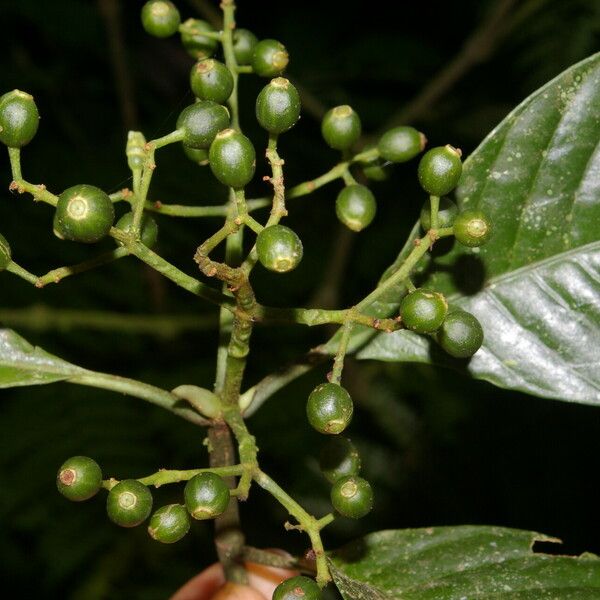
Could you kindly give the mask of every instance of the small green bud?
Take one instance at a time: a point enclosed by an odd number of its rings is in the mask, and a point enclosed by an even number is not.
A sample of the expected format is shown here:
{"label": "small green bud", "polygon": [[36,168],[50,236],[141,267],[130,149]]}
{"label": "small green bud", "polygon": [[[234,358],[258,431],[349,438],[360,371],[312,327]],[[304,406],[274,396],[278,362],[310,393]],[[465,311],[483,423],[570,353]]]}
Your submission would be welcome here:
{"label": "small green bud", "polygon": [[191,523],[189,515],[184,506],[180,504],[171,504],[159,508],[151,517],[148,529],[149,535],[154,539],[162,543],[169,544],[175,543],[181,539],[188,533]]}
{"label": "small green bud", "polygon": [[105,237],[108,233],[114,221],[114,210],[113,205],[108,195],[97,187],[85,184],[81,184],[69,188],[59,195],[53,222],[55,235],[61,239],[87,243],[94,243]]}
{"label": "small green bud", "polygon": [[251,64],[255,73],[260,76],[265,77],[275,77],[281,74],[287,66],[289,61],[289,56],[285,46],[276,40],[270,39],[265,39],[257,43],[254,47]]}
{"label": "small green bud", "polygon": [[295,125],[300,116],[300,97],[295,87],[285,78],[279,77],[272,80],[262,89],[257,98],[256,105],[256,117],[261,126],[270,133],[275,134],[280,134],[289,130]]}
{"label": "small green bud", "polygon": [[340,385],[333,383],[325,383],[316,387],[309,396],[306,409],[308,419],[313,428],[321,433],[328,434],[339,434],[348,426],[352,418],[353,412],[353,403],[349,393]]}
{"label": "small green bud", "polygon": [[371,191],[365,186],[357,184],[353,184],[348,186],[341,190],[336,199],[336,213],[339,220],[352,230],[358,232],[368,226],[373,220],[376,214],[377,207],[375,199]]}
{"label": "small green bud", "polygon": [[228,110],[223,106],[208,100],[205,100],[195,103],[185,108],[178,117],[176,127],[184,131],[183,145],[198,149],[208,149],[218,133],[228,127],[230,122],[230,118]]}
{"label": "small green bud", "polygon": [[350,440],[341,436],[336,436],[328,439],[321,449],[319,460],[319,464],[321,471],[328,481],[332,483],[343,477],[359,474],[361,466],[361,461],[357,450]]}
{"label": "small green bud", "polygon": [[373,504],[373,493],[370,484],[362,478],[357,476],[350,476],[339,479],[335,482],[331,490],[331,502],[337,512],[344,516],[355,519],[362,518],[372,510]]}
{"label": "small green bud", "polygon": [[326,143],[332,148],[343,151],[349,149],[356,143],[360,136],[362,131],[360,118],[354,110],[348,105],[342,105],[333,108],[328,111],[323,118],[321,125],[321,132]]}
{"label": "small green bud", "polygon": [[275,224],[265,228],[258,234],[256,244],[258,257],[261,264],[266,268],[275,272],[282,273],[290,271],[296,268],[302,259],[303,255],[303,246],[301,240],[294,231],[287,227],[279,224]]}
{"label": "small green bud", "polygon": [[256,158],[254,147],[248,138],[234,129],[225,129],[217,134],[209,149],[209,160],[211,169],[216,178],[225,185],[234,188],[242,188],[250,182],[255,174]]}
{"label": "small green bud", "polygon": [[399,126],[388,131],[379,139],[378,148],[380,154],[383,159],[396,163],[407,162],[419,154],[425,147],[427,140],[423,134],[412,127],[404,126]]}
{"label": "small green bud", "polygon": [[63,463],[58,471],[56,481],[58,491],[66,498],[73,501],[84,501],[94,496],[100,489],[102,485],[102,473],[98,464],[91,458],[84,456],[74,456]]}
{"label": "small green bud", "polygon": [[152,495],[148,487],[136,480],[123,480],[114,486],[109,492],[107,499],[107,512],[111,521],[120,526],[125,527],[134,527],[139,525],[149,517],[151,511],[153,502]]}
{"label": "small green bud", "polygon": [[422,158],[418,167],[418,175],[419,181],[424,190],[431,195],[442,196],[452,191],[458,183],[462,172],[461,151],[450,145],[433,148],[426,153]]}
{"label": "small green bud", "polygon": [[225,102],[230,96],[233,90],[234,83],[233,76],[225,64],[213,59],[202,59],[193,66],[190,73],[190,85],[192,90],[196,97],[205,100],[209,100],[221,104]]}
{"label": "small green bud", "polygon": [[204,472],[196,475],[189,480],[184,489],[185,504],[188,511],[194,519],[202,520],[215,518],[224,512],[228,505],[230,497],[230,491],[223,479],[211,472]]}
{"label": "small green bud", "polygon": [[19,148],[25,146],[32,140],[36,133],[39,125],[39,114],[32,95],[16,89],[1,96],[0,97],[0,142],[9,147]]}
{"label": "small green bud", "polygon": [[126,154],[129,168],[133,171],[142,169],[146,159],[146,152],[145,148],[146,144],[146,140],[143,134],[137,131],[129,131],[126,146]]}
{"label": "small green bud", "polygon": [[181,21],[179,12],[175,5],[169,0],[150,0],[142,6],[141,17],[142,25],[146,32],[153,36],[160,38],[165,38],[170,36],[177,32]]}
{"label": "small green bud", "polygon": [[421,334],[431,333],[437,330],[442,324],[447,314],[448,306],[446,299],[441,293],[424,288],[420,288],[404,297],[400,305],[400,315],[403,323],[406,328]]}

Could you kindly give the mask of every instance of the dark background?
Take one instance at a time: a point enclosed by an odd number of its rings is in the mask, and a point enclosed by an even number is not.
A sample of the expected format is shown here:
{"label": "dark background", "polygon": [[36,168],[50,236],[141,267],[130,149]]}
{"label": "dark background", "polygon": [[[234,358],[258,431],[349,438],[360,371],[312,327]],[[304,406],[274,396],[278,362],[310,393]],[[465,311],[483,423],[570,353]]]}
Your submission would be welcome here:
{"label": "dark background", "polygon": [[[350,433],[363,455],[365,475],[374,485],[378,502],[371,516],[357,523],[342,519],[326,530],[326,545],[331,549],[359,534],[377,529],[467,523],[492,524],[538,530],[564,539],[566,552],[600,551],[597,525],[600,410],[499,390],[448,371],[420,366],[351,362],[345,378],[358,407]],[[69,504],[54,489],[55,470],[68,455],[85,454],[98,459],[106,476],[139,477],[162,467],[191,468],[206,464],[204,432],[138,400],[63,384],[2,391],[0,407],[0,567],[2,580],[22,597],[163,599],[189,577],[214,560],[209,524],[194,524],[191,534],[177,545],[165,547],[150,540],[142,527],[132,531],[116,528],[105,517],[103,495],[85,504]],[[128,184],[124,145],[127,128],[141,128],[149,139],[172,131],[179,111],[193,100],[186,81],[192,62],[175,39],[163,41],[147,37],[139,24],[140,1],[1,0],[0,92],[20,88],[34,94],[42,119],[37,137],[23,152],[24,177],[57,193],[75,183],[91,183],[113,192]],[[366,133],[376,133],[394,113],[406,106],[462,48],[465,41],[502,2],[398,3],[401,14],[393,17],[386,2],[254,2],[239,0],[238,25],[285,42],[291,56],[289,74],[326,107],[349,102],[361,116]],[[214,316],[214,309],[157,277],[130,258],[39,291],[6,273],[0,276],[0,321],[48,350],[88,368],[128,375],[169,389],[184,382],[212,386],[216,333],[214,328],[164,337],[85,329],[57,330],[48,321],[17,325],[5,310],[39,304],[59,308]],[[428,108],[418,104],[411,122],[425,131],[432,144],[451,143],[469,153],[508,111],[545,81],[598,48],[600,10],[594,0],[532,0],[513,3],[510,15],[481,39],[496,42],[489,53],[481,42],[460,78]],[[292,204],[289,222],[305,242],[305,259],[296,272],[279,278],[257,268],[255,279],[259,300],[276,305],[308,305],[324,280],[329,254],[347,244],[347,266],[334,301],[345,306],[364,295],[395,256],[417,216],[423,197],[416,186],[415,163],[394,168],[386,182],[371,185],[380,203],[375,223],[359,236],[340,234],[333,209],[337,183]],[[318,369],[278,393],[248,423],[258,439],[264,468],[314,512],[328,512],[328,488],[319,474],[316,459],[321,439],[304,420],[304,401],[314,385],[323,380],[325,369]],[[15,260],[37,274],[94,255],[99,249],[58,241],[51,233],[52,209],[6,191],[10,180],[7,158],[0,162],[0,228],[12,245]],[[179,146],[161,150],[150,197],[170,202],[212,205],[223,201],[224,193],[207,172],[186,160]],[[320,140],[318,120],[306,110],[299,125],[281,141],[288,185],[309,179],[329,169],[338,158]],[[291,328],[257,330],[247,376],[248,385],[326,338],[326,332]],[[249,543],[303,552],[307,539],[281,528],[285,515],[271,499],[255,489],[242,514]],[[218,227],[218,221],[159,218],[159,252],[193,275],[195,246]],[[265,81],[246,75],[241,82],[242,124],[259,150],[266,142],[253,117],[254,97]],[[127,85],[116,82],[108,39],[123,41]],[[180,486],[168,486],[155,495],[156,505],[179,499]],[[183,17],[199,16],[192,2],[178,1]],[[259,196],[269,191],[257,176],[249,195]],[[116,19],[105,10],[117,6]]]}

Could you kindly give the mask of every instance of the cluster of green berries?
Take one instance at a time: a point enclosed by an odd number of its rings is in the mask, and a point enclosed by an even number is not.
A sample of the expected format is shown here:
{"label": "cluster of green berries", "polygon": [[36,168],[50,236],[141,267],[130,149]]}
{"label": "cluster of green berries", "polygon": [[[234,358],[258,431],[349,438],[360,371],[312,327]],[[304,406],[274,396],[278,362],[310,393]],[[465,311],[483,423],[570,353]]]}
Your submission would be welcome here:
{"label": "cluster of green berries", "polygon": [[410,330],[420,334],[435,334],[437,340],[441,347],[450,355],[457,358],[467,358],[471,356],[480,348],[483,341],[483,330],[477,318],[469,312],[459,309],[449,310],[447,301],[443,294],[430,289],[418,288],[403,298],[400,307],[400,316],[405,327]]}
{"label": "cluster of green berries", "polygon": [[[377,145],[378,157],[364,165],[363,172],[368,179],[379,180],[385,179],[386,175],[383,167],[386,162],[398,163],[407,162],[419,154],[425,148],[426,140],[424,135],[412,127],[402,126],[390,130],[381,137]],[[336,214],[339,220],[351,230],[358,232],[369,226],[376,216],[377,206],[375,197],[367,186],[356,183],[348,183],[336,197]],[[349,152],[359,139],[362,132],[362,125],[359,115],[348,105],[341,105],[333,108],[326,113],[321,123],[321,133],[328,146],[343,153]]]}
{"label": "cluster of green berries", "polygon": [[336,435],[343,432],[350,423],[353,413],[353,402],[347,390],[337,383],[328,382],[317,386],[310,394],[306,406],[307,419],[314,429],[323,434],[332,435],[322,449],[320,456],[320,468],[327,480],[332,484],[331,501],[337,512],[344,516],[356,519],[363,517],[373,508],[373,494],[370,484],[359,476],[361,464],[359,455],[353,444],[348,439]]}
{"label": "cluster of green berries", "polygon": [[[211,472],[202,472],[193,476],[184,486],[184,504],[169,504],[158,509],[152,514],[153,498],[149,487],[134,479],[122,480],[109,488],[106,504],[106,508],[109,519],[119,526],[130,528],[140,525],[150,517],[148,532],[151,537],[160,542],[170,544],[178,541],[184,537],[190,529],[191,517],[197,520],[213,519],[223,513],[229,504],[230,491],[223,479]],[[70,501],[83,501],[95,496],[103,486],[101,469],[94,459],[83,456],[76,456],[65,461],[58,471],[56,481],[58,491]]]}

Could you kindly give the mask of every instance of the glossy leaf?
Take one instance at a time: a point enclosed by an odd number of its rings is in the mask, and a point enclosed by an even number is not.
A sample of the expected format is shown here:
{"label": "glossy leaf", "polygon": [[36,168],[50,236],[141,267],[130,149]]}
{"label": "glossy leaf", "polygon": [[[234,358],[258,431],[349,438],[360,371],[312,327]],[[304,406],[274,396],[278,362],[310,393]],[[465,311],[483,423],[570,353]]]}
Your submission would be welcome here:
{"label": "glossy leaf", "polygon": [[558,542],[558,540],[536,533],[504,528],[480,526],[459,526],[421,529],[383,531],[371,534],[347,545],[331,555],[331,570],[335,582],[345,600],[477,600],[592,600],[600,597],[600,558],[591,554],[575,557],[550,555],[531,551],[535,542]]}
{"label": "glossy leaf", "polygon": [[55,356],[38,347],[33,346],[15,332],[9,329],[0,329],[0,388],[47,384],[67,379],[76,375],[88,372]]}
{"label": "glossy leaf", "polygon": [[528,98],[495,129],[466,161],[457,197],[460,208],[478,208],[490,215],[495,231],[488,244],[479,249],[468,249],[457,245],[446,255],[432,258],[418,282],[446,293],[451,304],[472,312],[481,320],[485,334],[484,346],[468,364],[449,361],[433,342],[405,331],[375,336],[359,353],[359,358],[398,361],[447,362],[468,369],[473,376],[499,385],[546,397],[600,405],[600,276],[600,55],[595,55],[572,67]]}

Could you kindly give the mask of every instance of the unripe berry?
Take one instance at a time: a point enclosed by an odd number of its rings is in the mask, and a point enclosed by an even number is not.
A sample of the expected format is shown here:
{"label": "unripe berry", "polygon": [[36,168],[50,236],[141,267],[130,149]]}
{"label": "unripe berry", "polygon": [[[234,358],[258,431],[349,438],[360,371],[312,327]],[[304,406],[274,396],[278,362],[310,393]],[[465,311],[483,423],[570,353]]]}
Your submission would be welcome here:
{"label": "unripe berry", "polygon": [[289,56],[285,46],[276,40],[270,39],[265,39],[257,43],[254,47],[251,64],[255,73],[260,76],[265,77],[275,77],[281,74],[287,66],[289,61]]}
{"label": "unripe berry", "polygon": [[321,131],[324,139],[330,147],[341,151],[346,150],[352,147],[360,137],[362,128],[360,119],[356,112],[348,105],[341,105],[329,110],[323,118],[321,125]]}
{"label": "unripe berry", "polygon": [[184,131],[183,144],[196,149],[208,149],[218,133],[229,126],[230,118],[228,110],[223,106],[211,101],[205,100],[191,105],[185,108],[178,117],[176,127]]}
{"label": "unripe berry", "polygon": [[346,438],[340,436],[336,436],[328,439],[321,449],[319,460],[320,469],[324,476],[332,483],[343,477],[356,475],[360,472],[361,464],[360,457],[356,448],[352,442]]}
{"label": "unripe berry", "polygon": [[241,133],[233,129],[225,129],[217,134],[209,149],[209,160],[211,169],[216,178],[223,184],[233,188],[242,188],[250,182],[254,175],[256,163],[255,156],[255,151],[251,141]]}
{"label": "unripe berry", "polygon": [[476,210],[465,210],[458,215],[454,222],[454,234],[458,242],[467,247],[477,247],[482,245],[490,238],[492,231],[491,223],[488,218],[483,212]]}
{"label": "unripe berry", "polygon": [[225,482],[221,477],[210,472],[204,472],[196,475],[189,480],[184,489],[185,504],[188,511],[195,519],[200,520],[211,519],[216,517],[224,512],[228,505],[230,497],[230,491]]}
{"label": "unripe berry", "polygon": [[9,243],[4,236],[0,233],[0,271],[4,270],[10,264],[11,260],[11,248]]}
{"label": "unripe berry", "polygon": [[152,495],[148,487],[136,480],[123,480],[114,486],[109,492],[107,500],[107,512],[110,519],[116,524],[123,527],[134,527],[140,524],[147,519],[151,512],[153,500]]}
{"label": "unripe berry", "polygon": [[304,576],[295,576],[284,581],[277,586],[273,593],[272,600],[321,600],[321,590],[314,580]]}
{"label": "unripe berry", "polygon": [[148,529],[149,535],[154,539],[160,542],[167,544],[175,543],[181,539],[188,533],[191,523],[189,514],[183,505],[179,504],[172,504],[159,508],[151,517]]}
{"label": "unripe berry", "polygon": [[188,53],[197,60],[211,57],[215,52],[218,46],[218,40],[202,35],[207,32],[214,33],[215,29],[206,21],[191,18],[185,21],[181,33],[181,40],[184,47]]}
{"label": "unripe berry", "polygon": [[431,195],[442,196],[452,191],[457,185],[462,173],[462,168],[461,155],[460,151],[450,145],[433,148],[426,153],[422,158],[418,167],[418,175],[419,181],[424,190]]}
{"label": "unripe berry", "polygon": [[159,38],[165,38],[170,36],[177,32],[181,21],[179,12],[175,5],[169,0],[149,0],[143,7],[141,13],[141,19],[143,27],[147,33]]}
{"label": "unripe berry", "polygon": [[39,114],[33,96],[19,90],[14,90],[0,96],[0,142],[9,147],[19,148],[28,144],[36,134],[39,123]]}
{"label": "unripe berry", "polygon": [[474,315],[463,310],[455,309],[448,314],[437,334],[437,339],[442,348],[449,354],[457,358],[467,358],[476,353],[483,343],[483,330],[479,321]]}
{"label": "unripe berry", "polygon": [[274,79],[262,89],[257,98],[256,105],[256,117],[261,126],[270,133],[275,134],[280,134],[292,128],[298,120],[300,116],[300,97],[295,87],[285,78],[279,77]]}
{"label": "unripe berry", "polygon": [[200,149],[192,148],[182,143],[182,147],[188,159],[200,166],[207,166],[209,163],[209,154],[207,149]]}
{"label": "unripe berry", "polygon": [[352,419],[353,411],[353,402],[348,392],[340,385],[333,383],[325,383],[316,387],[309,396],[306,409],[308,419],[313,428],[321,433],[328,434],[339,434],[346,428]]}
{"label": "unripe berry", "polygon": [[336,212],[338,219],[350,229],[357,232],[368,226],[373,220],[376,214],[377,205],[374,197],[371,191],[365,186],[357,184],[353,184],[348,186],[341,190],[336,199]]}
{"label": "unripe berry", "polygon": [[378,149],[381,157],[392,162],[399,163],[405,162],[410,160],[419,154],[424,148],[427,141],[424,135],[412,127],[406,126],[399,126],[388,131],[382,136],[378,143]]}
{"label": "unripe berry", "polygon": [[221,104],[225,102],[230,96],[233,90],[234,81],[231,73],[225,64],[213,59],[204,59],[197,62],[192,68],[190,74],[190,85],[192,90],[196,97],[205,100],[209,100]]}
{"label": "unripe berry", "polygon": [[258,39],[254,33],[246,29],[239,28],[241,29],[235,29],[233,33],[233,49],[235,58],[238,65],[251,65],[254,49],[258,42]]}
{"label": "unripe berry", "polygon": [[84,456],[74,456],[63,463],[57,474],[56,482],[58,491],[66,498],[73,501],[84,501],[94,496],[100,489],[102,485],[102,473],[98,464],[91,458]]}
{"label": "unripe berry", "polygon": [[373,504],[373,493],[370,484],[363,478],[356,476],[350,476],[339,479],[335,482],[331,490],[331,501],[334,508],[342,515],[350,518],[357,519],[362,518],[372,510]]}
{"label": "unripe berry", "polygon": [[[141,240],[143,244],[149,248],[151,248],[156,244],[158,233],[158,227],[155,220],[148,214],[144,213],[141,222]],[[133,225],[133,212],[127,212],[116,223],[115,227],[127,233],[130,233]]]}
{"label": "unripe berry", "polygon": [[446,299],[442,294],[428,289],[420,288],[404,297],[400,305],[400,314],[403,325],[407,328],[420,334],[431,333],[437,330],[442,324],[447,314],[448,306]]}
{"label": "unripe berry", "polygon": [[114,207],[109,197],[104,191],[94,186],[81,184],[69,188],[60,194],[56,208],[53,224],[55,235],[62,239],[87,243],[95,243],[107,235],[114,221]]}
{"label": "unripe berry", "polygon": [[[438,228],[444,228],[452,226],[458,213],[458,208],[456,204],[446,197],[440,198],[438,213]],[[427,200],[422,209],[420,215],[420,224],[424,231],[427,231],[431,229],[431,217],[430,202]]]}
{"label": "unripe berry", "polygon": [[280,273],[291,271],[296,268],[302,259],[303,255],[303,246],[301,240],[294,231],[287,227],[279,224],[275,224],[265,228],[258,234],[256,243],[258,258],[261,264],[266,268],[272,271]]}

